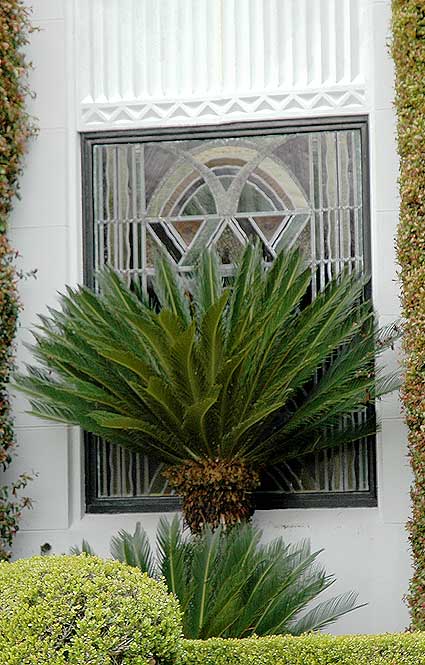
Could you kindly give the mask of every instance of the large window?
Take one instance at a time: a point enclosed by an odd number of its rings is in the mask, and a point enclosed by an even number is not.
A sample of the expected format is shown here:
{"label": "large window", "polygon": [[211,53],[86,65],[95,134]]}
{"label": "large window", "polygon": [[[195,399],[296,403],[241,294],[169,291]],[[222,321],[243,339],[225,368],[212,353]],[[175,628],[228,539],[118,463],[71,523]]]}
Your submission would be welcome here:
{"label": "large window", "polygon": [[[202,248],[215,245],[221,258],[223,276],[229,275],[245,244],[255,238],[261,242],[265,261],[272,262],[279,249],[296,244],[302,246],[310,260],[312,280],[310,298],[314,298],[332,276],[345,269],[370,273],[369,228],[367,193],[367,125],[363,118],[311,121],[303,127],[292,123],[261,123],[230,126],[131,133],[127,132],[83,134],[83,152],[85,282],[96,289],[96,270],[107,264],[112,265],[128,279],[141,282],[154,298],[151,286],[156,249],[164,249],[182,272],[189,272]],[[266,469],[257,499],[257,507],[300,506],[375,505],[374,441],[364,440],[334,450],[317,453],[302,460]],[[178,504],[161,473],[161,465],[151,458],[129,452],[87,435],[86,440],[87,507],[89,511],[174,510]]]}

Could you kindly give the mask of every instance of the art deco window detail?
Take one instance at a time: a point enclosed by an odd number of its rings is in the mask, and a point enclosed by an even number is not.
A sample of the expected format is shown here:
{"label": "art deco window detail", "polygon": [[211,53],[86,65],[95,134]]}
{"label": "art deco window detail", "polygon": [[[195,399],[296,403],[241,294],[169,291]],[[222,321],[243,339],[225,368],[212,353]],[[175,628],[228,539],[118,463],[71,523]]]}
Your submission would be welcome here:
{"label": "art deco window detail", "polygon": [[[265,261],[270,262],[282,248],[299,245],[309,258],[311,269],[311,298],[323,288],[331,276],[345,269],[365,272],[370,269],[366,230],[362,164],[364,160],[363,127],[349,124],[345,127],[268,133],[218,138],[210,137],[167,140],[145,140],[141,137],[91,139],[84,148],[89,162],[90,196],[86,202],[86,279],[95,289],[95,271],[106,264],[112,265],[129,280],[139,280],[152,292],[150,284],[157,249],[165,250],[181,272],[189,273],[203,247],[215,246],[221,258],[223,275],[230,275],[246,242],[257,239],[261,244]],[[371,442],[362,441],[311,456],[303,461],[272,468],[265,473],[261,494],[280,495],[371,494]],[[133,454],[98,440],[91,440],[90,472],[95,481],[96,498],[159,496],[165,498],[169,491],[158,464],[144,456]]]}

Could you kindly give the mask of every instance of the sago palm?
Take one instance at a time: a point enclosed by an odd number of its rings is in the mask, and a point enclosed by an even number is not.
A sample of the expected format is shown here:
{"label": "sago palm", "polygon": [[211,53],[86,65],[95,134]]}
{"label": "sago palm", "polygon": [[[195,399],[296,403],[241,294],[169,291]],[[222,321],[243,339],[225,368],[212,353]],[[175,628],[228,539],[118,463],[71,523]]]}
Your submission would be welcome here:
{"label": "sago palm", "polygon": [[[182,608],[184,637],[194,639],[206,639],[212,637],[248,637],[252,635],[292,634],[297,635],[309,631],[317,631],[333,623],[340,617],[356,608],[357,593],[349,592],[320,601],[317,597],[336,582],[316,560],[321,551],[312,552],[307,540],[288,546],[280,537],[266,545],[261,543],[261,531],[250,524],[239,525],[229,532],[220,527],[213,532],[210,527],[204,527],[196,537],[186,538],[178,518],[169,521],[163,518],[159,523],[156,539],[156,551],[151,547],[146,532],[137,524],[134,534],[122,530],[111,541],[111,553],[114,558],[141,569],[152,577],[164,579],[170,592],[176,594]],[[82,551],[94,554],[87,542],[83,541]],[[78,555],[81,550],[75,546],[71,552]]]}
{"label": "sago palm", "polygon": [[260,468],[373,434],[376,429],[375,417],[352,418],[353,412],[364,413],[366,405],[388,388],[388,380],[378,380],[374,369],[375,355],[386,347],[387,339],[378,340],[371,303],[363,298],[364,280],[348,273],[333,279],[312,301],[308,295],[312,272],[297,249],[279,254],[270,268],[264,264],[259,246],[247,245],[230,285],[221,279],[218,258],[214,251],[204,251],[189,281],[178,274],[166,257],[157,259],[153,290],[159,303],[154,306],[141,291],[137,296],[111,268],[99,274],[100,294],[86,288],[70,289],[61,299],[62,311],[51,310],[35,332],[34,355],[41,365],[28,368],[28,375],[18,377],[18,385],[30,398],[34,415],[79,426],[113,443],[154,456],[168,465],[167,478],[182,497],[185,517],[193,532],[205,525],[232,524],[248,518],[252,511],[252,492],[258,485]]}

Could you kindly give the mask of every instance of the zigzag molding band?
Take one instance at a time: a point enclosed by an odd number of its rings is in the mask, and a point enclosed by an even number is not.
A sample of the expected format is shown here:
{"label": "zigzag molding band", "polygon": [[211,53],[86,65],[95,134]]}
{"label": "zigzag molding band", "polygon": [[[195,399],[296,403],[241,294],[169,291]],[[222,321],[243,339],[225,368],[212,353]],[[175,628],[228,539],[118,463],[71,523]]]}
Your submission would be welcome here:
{"label": "zigzag molding band", "polygon": [[292,93],[283,92],[251,94],[245,96],[202,99],[142,101],[144,100],[108,102],[83,101],[80,106],[80,130],[127,128],[145,126],[161,126],[181,124],[197,124],[238,119],[304,116],[320,113],[358,112],[367,110],[366,90],[364,86],[347,86],[329,90],[310,90]]}

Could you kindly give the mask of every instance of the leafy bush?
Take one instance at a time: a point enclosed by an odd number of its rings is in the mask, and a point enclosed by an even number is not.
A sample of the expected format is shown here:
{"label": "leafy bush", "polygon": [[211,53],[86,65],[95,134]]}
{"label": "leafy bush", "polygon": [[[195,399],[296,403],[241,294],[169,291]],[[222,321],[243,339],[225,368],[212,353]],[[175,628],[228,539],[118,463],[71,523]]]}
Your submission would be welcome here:
{"label": "leafy bush", "polygon": [[[336,621],[339,617],[355,608],[357,594],[350,592],[310,606],[320,594],[334,583],[335,578],[326,574],[322,566],[315,563],[319,552],[312,553],[308,541],[288,546],[279,537],[266,546],[259,543],[263,532],[249,524],[239,525],[228,531],[220,527],[215,532],[205,527],[200,534],[187,540],[184,536],[178,517],[170,523],[165,518],[160,521],[157,533],[157,558],[143,529],[138,524],[133,535],[123,530],[111,540],[111,553],[116,559],[139,568],[153,577],[164,578],[169,591],[174,593],[179,600],[183,611],[184,636],[189,638],[230,637],[289,633],[295,636],[307,631],[316,631]],[[91,552],[89,544],[83,540],[83,550]]]}
{"label": "leafy bush", "polygon": [[229,640],[213,639],[206,641],[184,641],[183,665],[423,665],[425,661],[425,636],[421,634],[394,634],[377,636],[371,635],[335,637],[326,635],[308,635],[299,637],[252,638],[244,640]]}
{"label": "leafy bush", "polygon": [[10,564],[5,562],[0,564],[0,652],[2,665],[98,665],[147,665],[151,663],[174,665],[178,655],[181,633],[180,614],[177,601],[166,592],[165,585],[132,568],[115,561],[102,561],[96,557],[80,556],[35,557]]}
{"label": "leafy bush", "polygon": [[21,495],[21,491],[25,489],[29,481],[32,480],[32,476],[24,473],[19,476],[20,477],[9,485],[4,485],[0,486],[0,560],[9,560],[11,556],[11,549],[14,537],[19,529],[19,524],[23,508],[24,509],[32,507],[32,501],[27,497]]}
{"label": "leafy bush", "polygon": [[325,448],[357,440],[377,431],[375,418],[342,418],[355,412],[365,415],[365,406],[392,386],[387,378],[374,376],[375,353],[383,351],[387,340],[378,339],[371,302],[361,302],[365,283],[358,275],[342,275],[334,280],[309,304],[310,269],[299,250],[280,252],[271,267],[264,264],[260,246],[247,245],[230,289],[222,280],[217,253],[205,250],[188,284],[165,257],[156,262],[155,291],[161,303],[160,311],[142,295],[139,299],[111,268],[98,275],[102,293],[96,294],[82,287],[62,297],[62,311],[51,311],[34,334],[36,341],[33,352],[40,365],[28,368],[28,375],[18,377],[19,388],[29,395],[34,415],[78,425],[108,440],[151,455],[170,465],[166,476],[183,498],[183,513],[194,533],[204,525],[234,524],[249,518],[252,513],[252,492],[258,484],[261,466],[285,461]]}

